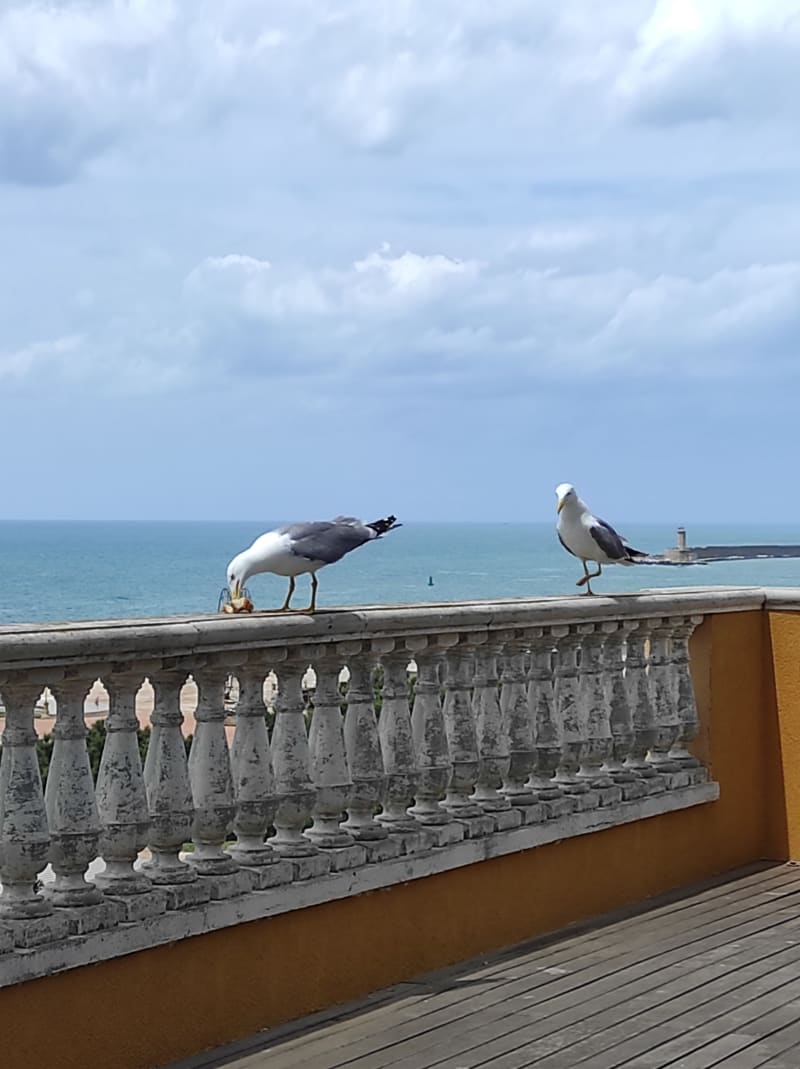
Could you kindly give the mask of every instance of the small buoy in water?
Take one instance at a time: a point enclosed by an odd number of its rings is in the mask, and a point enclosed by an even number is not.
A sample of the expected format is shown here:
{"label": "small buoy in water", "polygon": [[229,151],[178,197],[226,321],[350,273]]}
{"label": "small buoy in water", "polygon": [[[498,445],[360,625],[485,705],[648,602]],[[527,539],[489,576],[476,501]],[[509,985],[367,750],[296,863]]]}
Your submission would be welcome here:
{"label": "small buoy in water", "polygon": [[433,577],[429,575],[428,584],[429,587],[434,585]]}

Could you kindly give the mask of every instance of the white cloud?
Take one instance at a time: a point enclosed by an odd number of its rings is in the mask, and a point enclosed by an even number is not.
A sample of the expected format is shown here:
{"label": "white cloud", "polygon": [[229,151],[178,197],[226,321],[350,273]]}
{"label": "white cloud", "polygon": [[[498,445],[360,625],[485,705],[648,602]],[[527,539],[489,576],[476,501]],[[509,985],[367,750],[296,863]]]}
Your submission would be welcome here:
{"label": "white cloud", "polygon": [[[154,328],[130,321],[117,320],[90,333],[34,342],[14,350],[0,351],[0,381],[7,391],[26,392],[46,390],[47,394],[62,387],[91,390],[105,396],[131,396],[166,392],[195,385],[200,377],[197,361],[201,355],[191,325],[172,328]],[[211,361],[205,357],[202,375],[213,374]]]}
{"label": "white cloud", "polygon": [[795,102],[800,91],[800,2],[796,0],[660,0],[639,29],[637,42],[616,81],[615,91],[619,99],[638,117],[668,124],[694,120],[773,117],[778,113],[795,114]]}
{"label": "white cloud", "polygon": [[[568,379],[610,371],[736,373],[763,355],[778,362],[794,345],[797,299],[795,196],[798,145],[787,117],[796,99],[799,0],[621,0],[599,14],[593,1],[465,0],[299,0],[291,6],[257,0],[68,0],[59,4],[14,0],[0,9],[0,177],[18,184],[17,256],[0,267],[26,302],[24,314],[6,297],[13,322],[0,367],[7,381],[32,381],[43,372],[117,391],[166,390],[249,376],[336,379],[329,388],[384,388],[386,382],[501,383],[507,390],[528,390],[545,376]],[[63,340],[26,346],[18,339],[43,335]],[[47,326],[32,330],[39,306],[46,308]],[[697,118],[725,119],[698,131]]]}
{"label": "white cloud", "polygon": [[385,245],[380,251],[372,252],[345,269],[325,268],[317,271],[276,272],[268,262],[241,255],[208,258],[191,272],[186,281],[187,291],[201,294],[203,300],[223,305],[260,320],[276,322],[301,320],[307,317],[374,317],[380,320],[404,314],[406,310],[429,306],[442,298],[448,299],[476,279],[481,266],[475,261],[462,262],[440,254],[426,256],[407,251],[394,257]]}
{"label": "white cloud", "polygon": [[449,383],[497,377],[514,390],[550,378],[630,370],[645,375],[673,371],[702,376],[742,372],[764,357],[765,344],[776,361],[789,356],[800,322],[800,263],[787,263],[721,270],[701,277],[642,274],[607,268],[584,274],[520,263],[518,245],[512,256],[491,262],[459,261],[441,254],[372,252],[346,269],[258,270],[249,257],[231,256],[210,259],[193,270],[186,286],[219,346],[227,331],[250,355],[238,372],[245,375],[329,373],[372,376],[376,382],[401,375],[413,389],[420,380]]}
{"label": "white cloud", "polygon": [[88,162],[169,129],[246,121],[257,136],[277,145],[324,129],[345,147],[370,153],[399,152],[418,142],[437,150],[468,130],[487,155],[500,143],[512,156],[536,145],[551,153],[567,133],[579,141],[622,129],[631,117],[658,123],[790,113],[800,86],[800,0],[619,0],[599,14],[592,0],[553,4],[540,0],[442,0],[434,5],[426,0],[299,0],[291,5],[252,0],[67,0],[59,4],[8,0],[0,13],[0,180],[51,185],[78,177]]}
{"label": "white cloud", "polygon": [[71,372],[75,355],[79,352],[83,339],[79,336],[70,336],[32,343],[22,348],[7,352],[0,351],[0,381],[11,382],[55,373],[58,378],[63,374],[69,377]]}
{"label": "white cloud", "polygon": [[0,174],[15,181],[46,184],[72,178],[84,160],[107,146],[116,137],[124,114],[154,102],[149,69],[149,51],[164,36],[175,16],[172,3],[139,0],[129,3],[116,2],[109,4],[69,3],[58,6],[28,3],[7,5],[0,15],[0,90],[5,104],[0,127]]}
{"label": "white cloud", "polygon": [[226,24],[231,5],[215,5],[203,0],[194,7],[169,0],[65,0],[60,4],[43,4],[29,0],[11,0],[0,12],[0,91],[5,105],[0,120],[0,178],[23,183],[47,185],[75,179],[86,162],[114,146],[122,136],[192,120],[203,123],[226,110],[248,88],[240,83],[241,67],[263,62],[264,54],[280,45],[281,35],[264,26],[254,39],[244,31],[227,32]]}
{"label": "white cloud", "polygon": [[758,366],[766,373],[772,365],[785,366],[796,359],[800,324],[800,262],[767,265],[756,264],[740,270],[725,269],[699,279],[664,276],[643,282],[631,289],[593,341],[593,349],[612,363],[630,365],[645,374],[670,370],[699,377],[748,371]]}
{"label": "white cloud", "polygon": [[406,136],[415,119],[423,121],[426,108],[435,97],[437,92],[455,81],[463,66],[456,57],[445,55],[420,56],[410,51],[403,51],[385,57],[382,63],[369,65],[360,61],[348,66],[334,82],[330,92],[326,90],[317,92],[317,101],[322,112],[336,129],[355,144],[368,149],[389,147],[402,136]]}

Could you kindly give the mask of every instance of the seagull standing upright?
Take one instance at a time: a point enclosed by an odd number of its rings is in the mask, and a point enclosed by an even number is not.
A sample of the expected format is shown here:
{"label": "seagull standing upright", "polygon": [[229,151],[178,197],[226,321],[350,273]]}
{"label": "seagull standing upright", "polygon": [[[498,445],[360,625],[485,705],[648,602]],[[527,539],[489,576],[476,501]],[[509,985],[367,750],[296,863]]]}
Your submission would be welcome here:
{"label": "seagull standing upright", "polygon": [[280,611],[288,611],[295,588],[295,580],[298,575],[310,573],[312,589],[311,604],[304,612],[315,613],[318,581],[315,573],[323,567],[335,563],[351,551],[401,525],[393,515],[367,524],[356,518],[340,516],[332,521],[291,524],[263,534],[247,549],[235,556],[228,565],[227,575],[228,589],[233,600],[241,598],[243,585],[251,575],[268,572],[289,578],[289,588],[286,599]]}
{"label": "seagull standing upright", "polygon": [[[583,562],[584,576],[576,582],[577,587],[586,585],[585,595],[593,595],[589,581],[602,575],[602,565],[615,563],[626,565],[636,564],[638,558],[647,557],[647,553],[632,548],[609,524],[593,515],[587,505],[579,498],[575,489],[571,484],[563,483],[556,488],[558,521],[557,530],[559,540],[564,548]],[[597,571],[590,574],[586,561],[597,562]]]}

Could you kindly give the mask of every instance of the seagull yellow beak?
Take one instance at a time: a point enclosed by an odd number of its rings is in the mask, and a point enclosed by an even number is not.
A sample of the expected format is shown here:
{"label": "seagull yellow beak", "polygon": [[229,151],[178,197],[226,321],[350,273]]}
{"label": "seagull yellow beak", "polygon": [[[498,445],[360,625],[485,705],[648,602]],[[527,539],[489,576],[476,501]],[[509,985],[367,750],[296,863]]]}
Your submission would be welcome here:
{"label": "seagull yellow beak", "polygon": [[558,501],[557,506],[557,514],[560,514],[564,506],[565,502],[565,498],[563,498]]}
{"label": "seagull yellow beak", "polygon": [[235,598],[240,598],[242,595],[242,591],[241,582],[237,581],[235,584],[232,596]]}

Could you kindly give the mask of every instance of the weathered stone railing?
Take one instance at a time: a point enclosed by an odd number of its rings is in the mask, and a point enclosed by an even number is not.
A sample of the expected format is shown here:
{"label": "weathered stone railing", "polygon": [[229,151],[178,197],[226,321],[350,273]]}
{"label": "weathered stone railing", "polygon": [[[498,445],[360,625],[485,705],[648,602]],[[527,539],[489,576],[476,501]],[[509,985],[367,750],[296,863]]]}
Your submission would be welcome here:
{"label": "weathered stone railing", "polygon": [[[658,592],[616,599],[566,599],[333,611],[315,616],[210,617],[49,627],[20,627],[0,630],[0,696],[5,707],[0,787],[0,985],[156,945],[189,935],[422,876],[586,832],[714,800],[718,790],[689,748],[699,729],[689,664],[689,638],[706,613],[761,607],[759,590]],[[107,736],[97,781],[94,785],[85,740],[84,699],[98,677],[110,695]],[[43,792],[35,751],[34,708],[45,685],[58,702],[51,765]],[[138,749],[136,696],[146,678],[155,690],[152,733],[144,765]],[[197,684],[196,726],[188,758],[182,735],[181,687],[190,675]],[[223,692],[229,674],[239,683],[232,748],[226,737]],[[271,738],[264,696],[268,672],[279,680]],[[302,679],[311,665],[316,676],[310,730]],[[382,667],[381,711],[376,712],[372,673]],[[343,700],[338,679],[346,665],[350,680]],[[414,662],[413,706],[409,701],[408,666]]]}

